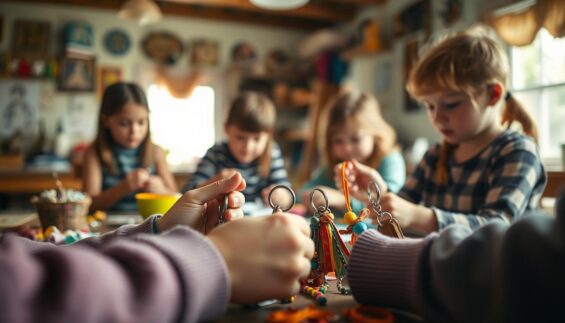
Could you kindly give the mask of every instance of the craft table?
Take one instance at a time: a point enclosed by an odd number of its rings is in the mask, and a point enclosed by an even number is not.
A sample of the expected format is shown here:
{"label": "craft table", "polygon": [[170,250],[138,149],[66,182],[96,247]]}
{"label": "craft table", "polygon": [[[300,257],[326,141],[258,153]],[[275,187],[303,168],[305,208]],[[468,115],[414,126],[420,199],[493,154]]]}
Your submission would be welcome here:
{"label": "craft table", "polygon": [[[295,302],[290,304],[283,304],[277,303],[258,308],[251,308],[233,304],[231,305],[221,318],[213,321],[219,323],[223,322],[228,323],[247,322],[265,322],[270,314],[275,311],[290,308],[301,309],[310,306],[314,304],[313,300],[307,296],[300,294],[296,297]],[[351,295],[343,295],[338,292],[335,286],[335,281],[330,281],[330,290],[326,293],[327,305],[316,307],[322,309],[329,310],[337,315],[335,322],[349,322],[343,314],[343,310],[357,306],[358,304]],[[412,314],[404,312],[391,310],[397,320],[394,322],[426,322],[421,318]]]}

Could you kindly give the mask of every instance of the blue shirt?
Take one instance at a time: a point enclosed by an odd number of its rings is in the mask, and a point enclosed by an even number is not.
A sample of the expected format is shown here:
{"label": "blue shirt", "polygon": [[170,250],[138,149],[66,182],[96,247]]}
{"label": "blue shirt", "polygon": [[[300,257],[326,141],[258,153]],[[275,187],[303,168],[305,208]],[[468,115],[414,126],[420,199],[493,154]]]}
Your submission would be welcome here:
{"label": "blue shirt", "polygon": [[224,169],[231,168],[238,170],[247,183],[246,187],[243,193],[247,202],[254,202],[258,199],[261,199],[261,193],[263,189],[271,185],[281,184],[290,185],[280,149],[276,143],[273,146],[271,157],[271,169],[268,177],[264,178],[260,174],[257,160],[249,164],[240,164],[231,153],[226,142],[215,145],[209,149],[199,163],[195,172],[187,182],[182,189],[182,193],[195,188],[200,184],[215,176]]}
{"label": "blue shirt", "polygon": [[[136,169],[141,167],[141,158],[140,154],[141,150],[140,148],[127,149],[118,147],[114,147],[112,150],[113,155],[116,162],[117,169],[117,173],[113,175],[107,169],[103,168],[102,173],[103,176],[102,181],[102,190],[106,190],[115,186],[125,179],[128,173]],[[125,196],[110,208],[107,210],[112,211],[133,211],[137,210],[135,198],[135,191]],[[152,165],[149,169],[150,174],[154,174],[156,169]]]}

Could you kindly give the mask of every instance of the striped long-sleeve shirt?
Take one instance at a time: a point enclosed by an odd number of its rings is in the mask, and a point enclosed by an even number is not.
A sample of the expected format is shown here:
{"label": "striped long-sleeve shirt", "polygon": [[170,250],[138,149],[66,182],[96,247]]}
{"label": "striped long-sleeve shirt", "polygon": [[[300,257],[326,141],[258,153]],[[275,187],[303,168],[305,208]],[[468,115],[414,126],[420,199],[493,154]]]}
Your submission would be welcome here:
{"label": "striped long-sleeve shirt", "polygon": [[199,163],[195,172],[181,190],[184,192],[195,188],[201,183],[206,181],[215,176],[224,169],[231,168],[238,170],[245,180],[247,185],[243,193],[247,202],[254,202],[261,197],[261,191],[265,188],[271,185],[281,184],[290,185],[281,152],[277,144],[273,144],[271,164],[271,169],[268,178],[261,177],[257,160],[247,165],[238,162],[231,153],[226,142],[215,145],[209,149]]}
{"label": "striped long-sleeve shirt", "polygon": [[433,208],[440,230],[453,223],[458,223],[474,229],[492,220],[501,220],[507,222],[521,215],[526,211],[537,207],[547,181],[547,176],[539,156],[535,142],[529,137],[507,129],[474,157],[462,163],[456,163],[450,155],[448,159],[448,178],[445,184],[441,184],[436,181],[436,163],[439,157],[439,145],[431,146],[398,195],[408,200]]}

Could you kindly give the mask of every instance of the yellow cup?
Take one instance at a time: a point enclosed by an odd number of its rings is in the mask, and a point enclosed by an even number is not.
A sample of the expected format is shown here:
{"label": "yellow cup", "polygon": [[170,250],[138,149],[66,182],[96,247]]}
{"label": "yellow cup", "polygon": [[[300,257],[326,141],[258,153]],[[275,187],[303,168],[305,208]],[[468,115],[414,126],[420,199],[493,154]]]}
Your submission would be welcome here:
{"label": "yellow cup", "polygon": [[174,205],[176,201],[180,198],[181,194],[168,194],[146,193],[138,193],[135,195],[137,207],[140,214],[144,219],[154,214],[164,214]]}

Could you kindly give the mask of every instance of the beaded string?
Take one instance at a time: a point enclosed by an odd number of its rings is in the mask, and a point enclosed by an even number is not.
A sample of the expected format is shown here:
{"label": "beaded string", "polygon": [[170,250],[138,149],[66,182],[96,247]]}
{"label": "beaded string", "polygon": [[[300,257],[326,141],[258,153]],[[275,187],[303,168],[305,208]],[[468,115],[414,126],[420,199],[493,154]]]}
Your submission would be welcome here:
{"label": "beaded string", "polygon": [[351,206],[349,191],[349,186],[348,182],[346,178],[346,174],[345,174],[348,162],[346,161],[341,163],[341,173],[342,185],[344,193],[345,200],[347,212],[353,212]]}

